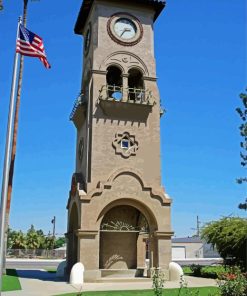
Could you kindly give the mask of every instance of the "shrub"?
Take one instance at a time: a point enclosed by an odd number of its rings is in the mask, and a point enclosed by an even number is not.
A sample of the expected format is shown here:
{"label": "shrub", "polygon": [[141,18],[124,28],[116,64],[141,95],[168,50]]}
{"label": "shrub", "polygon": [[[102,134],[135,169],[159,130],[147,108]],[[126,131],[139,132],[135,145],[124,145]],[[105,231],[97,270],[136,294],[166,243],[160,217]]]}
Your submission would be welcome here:
{"label": "shrub", "polygon": [[192,291],[188,289],[188,285],[183,276],[180,277],[180,281],[179,283],[180,287],[178,292],[178,296],[182,295],[189,296],[199,296],[199,290]]}
{"label": "shrub", "polygon": [[193,274],[193,276],[200,277],[202,276],[202,270],[203,266],[195,264],[191,264],[193,265],[190,265],[190,268]]}
{"label": "shrub", "polygon": [[247,219],[243,218],[235,217],[226,217],[219,220],[208,223],[202,230],[202,237],[207,243],[211,243],[218,251],[221,256],[224,260],[226,264],[229,264],[229,257],[231,260],[235,265],[240,265],[244,269],[246,269],[247,265],[246,251],[247,245]]}
{"label": "shrub", "polygon": [[157,296],[162,296],[162,292],[164,287],[165,280],[165,276],[163,272],[158,268],[155,268],[151,270],[151,273],[153,284],[154,295]]}
{"label": "shrub", "polygon": [[222,273],[219,277],[218,284],[220,291],[220,295],[223,296],[246,296],[247,294],[247,275],[242,273],[241,272],[240,268],[236,267],[231,267],[228,273]]}

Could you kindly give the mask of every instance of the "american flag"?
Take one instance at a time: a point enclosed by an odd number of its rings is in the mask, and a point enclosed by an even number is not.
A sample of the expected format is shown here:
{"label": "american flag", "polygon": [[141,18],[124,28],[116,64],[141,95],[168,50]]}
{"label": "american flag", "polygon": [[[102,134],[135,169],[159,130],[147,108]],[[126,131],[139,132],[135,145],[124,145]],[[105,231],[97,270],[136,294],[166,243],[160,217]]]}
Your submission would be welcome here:
{"label": "american flag", "polygon": [[25,56],[35,57],[39,58],[46,68],[51,68],[51,67],[48,61],[45,53],[44,46],[42,38],[27,29],[21,24],[20,23],[19,29],[19,33],[17,41],[16,49],[16,53],[17,52]]}

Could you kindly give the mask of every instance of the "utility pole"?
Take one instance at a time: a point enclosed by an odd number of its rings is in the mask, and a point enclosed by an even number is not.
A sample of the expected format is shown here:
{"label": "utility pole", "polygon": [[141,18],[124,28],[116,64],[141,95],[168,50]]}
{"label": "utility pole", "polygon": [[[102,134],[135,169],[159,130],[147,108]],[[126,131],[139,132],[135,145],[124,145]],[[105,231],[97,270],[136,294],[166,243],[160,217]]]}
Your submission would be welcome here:
{"label": "utility pole", "polygon": [[55,247],[55,235],[56,221],[56,217],[54,216],[51,222],[53,225],[53,237],[52,235],[53,241],[53,250]]}
{"label": "utility pole", "polygon": [[199,216],[197,216],[197,235],[199,238],[200,234],[200,225]]}
{"label": "utility pole", "polygon": [[196,236],[199,237],[200,237],[200,227],[201,221],[199,221],[199,216],[197,216],[196,227],[197,228],[191,228],[191,229],[196,231]]}

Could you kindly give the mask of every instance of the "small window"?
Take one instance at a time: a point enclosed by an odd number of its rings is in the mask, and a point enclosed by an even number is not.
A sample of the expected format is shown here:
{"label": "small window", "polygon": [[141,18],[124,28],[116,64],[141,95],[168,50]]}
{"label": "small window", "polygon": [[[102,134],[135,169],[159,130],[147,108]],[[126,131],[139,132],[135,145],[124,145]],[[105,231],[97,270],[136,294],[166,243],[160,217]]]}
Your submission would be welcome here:
{"label": "small window", "polygon": [[84,147],[84,140],[85,139],[81,138],[79,143],[78,150],[78,156],[80,161],[81,161],[83,157]]}
{"label": "small window", "polygon": [[124,149],[129,149],[130,145],[130,143],[129,139],[122,139],[121,142],[121,148]]}

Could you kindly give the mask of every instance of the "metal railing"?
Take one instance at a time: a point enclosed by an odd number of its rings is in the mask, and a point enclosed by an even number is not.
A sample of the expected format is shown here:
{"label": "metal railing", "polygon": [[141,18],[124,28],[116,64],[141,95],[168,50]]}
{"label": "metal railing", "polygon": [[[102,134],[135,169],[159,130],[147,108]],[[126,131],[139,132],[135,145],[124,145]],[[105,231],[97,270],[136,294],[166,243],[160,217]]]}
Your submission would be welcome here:
{"label": "metal railing", "polygon": [[112,100],[116,101],[133,103],[146,104],[153,104],[154,100],[153,95],[152,97],[152,92],[148,90],[135,88],[123,88],[122,86],[110,85],[103,85],[100,91],[100,98],[106,100]]}
{"label": "metal railing", "polygon": [[132,88],[128,88],[128,99],[129,101],[133,101],[138,103],[142,103],[145,102],[146,95],[146,91],[143,89]]}
{"label": "metal railing", "polygon": [[40,249],[32,249],[34,250],[26,249],[8,249],[7,252],[7,258],[26,258],[49,259],[62,259],[66,257],[66,249],[60,250],[55,250],[57,249],[52,250]]}
{"label": "metal railing", "polygon": [[76,111],[78,107],[84,103],[85,103],[85,99],[83,94],[81,92],[78,97],[77,97],[73,106],[73,108],[70,114],[70,115],[69,119],[72,120]]}
{"label": "metal railing", "polygon": [[107,97],[110,98],[115,99],[113,100],[121,101],[123,97],[123,88],[122,86],[110,85],[106,85],[105,88]]}

